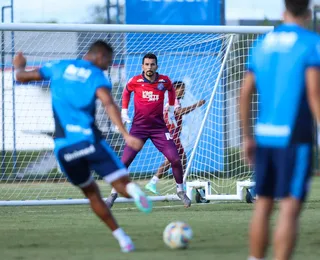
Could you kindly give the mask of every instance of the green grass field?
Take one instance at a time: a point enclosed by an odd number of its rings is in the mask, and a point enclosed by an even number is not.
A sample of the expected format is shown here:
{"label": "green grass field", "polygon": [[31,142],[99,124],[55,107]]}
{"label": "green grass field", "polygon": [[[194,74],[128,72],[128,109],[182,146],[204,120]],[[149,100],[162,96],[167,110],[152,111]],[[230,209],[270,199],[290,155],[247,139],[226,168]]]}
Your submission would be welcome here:
{"label": "green grass field", "polygon": [[[247,229],[253,205],[241,203],[194,204],[191,208],[185,209],[178,203],[172,202],[155,203],[155,210],[149,215],[145,215],[136,210],[132,204],[117,204],[114,208],[114,213],[120,224],[132,237],[138,250],[131,254],[120,253],[118,245],[109,232],[86,205],[81,206],[5,207],[0,207],[0,260],[23,259],[39,259],[43,260],[56,259],[95,259],[109,259],[113,260],[130,259],[144,260],[149,259],[164,259],[168,260],[191,259],[247,259]],[[320,177],[315,177],[312,192],[302,217],[301,226],[301,233],[294,259],[319,259],[320,253]],[[162,231],[168,223],[175,220],[183,220],[190,224],[194,232],[194,237],[189,249],[180,251],[170,250],[162,243]]]}

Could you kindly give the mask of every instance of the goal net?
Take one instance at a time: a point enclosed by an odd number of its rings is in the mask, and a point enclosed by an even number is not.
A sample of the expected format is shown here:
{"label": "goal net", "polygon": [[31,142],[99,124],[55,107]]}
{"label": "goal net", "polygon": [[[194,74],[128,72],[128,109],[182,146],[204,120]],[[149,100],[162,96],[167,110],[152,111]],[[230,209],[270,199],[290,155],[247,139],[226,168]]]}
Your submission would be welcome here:
{"label": "goal net", "polygon": [[[80,58],[87,50],[91,43],[98,39],[102,39],[111,43],[115,50],[113,64],[105,75],[112,80],[114,98],[120,107],[122,93],[128,79],[142,72],[141,67],[143,54],[153,51],[158,57],[159,73],[167,75],[174,81],[183,81],[186,87],[184,96],[181,100],[181,107],[187,107],[205,99],[205,104],[182,117],[181,141],[188,159],[184,164],[186,183],[197,181],[210,183],[208,193],[216,195],[228,195],[237,194],[237,182],[251,179],[251,169],[245,163],[241,154],[241,134],[238,101],[240,85],[245,69],[250,48],[258,35],[270,31],[271,27],[248,27],[247,30],[227,27],[192,27],[192,29],[182,26],[170,33],[170,25],[160,32],[154,32],[148,27],[143,29],[121,26],[116,30],[112,27],[105,26],[89,28],[77,25],[75,32],[62,25],[51,30],[46,26],[46,31],[39,25],[26,25],[11,31],[10,26],[2,32],[1,102],[0,129],[1,142],[0,193],[0,205],[55,204],[70,203],[86,203],[82,194],[68,182],[66,178],[60,171],[53,153],[53,139],[54,125],[51,104],[49,82],[34,82],[26,84],[15,82],[12,73],[12,56],[18,51],[23,51],[28,60],[27,69],[41,67],[46,61]],[[165,160],[164,156],[156,149],[149,139],[142,150],[129,168],[130,176],[142,186],[146,184]],[[104,137],[120,157],[124,147],[124,140],[112,124],[101,105],[97,102],[96,122]],[[175,183],[170,168],[158,184],[159,195],[154,197],[155,200],[176,199]],[[101,187],[103,195],[107,196],[111,188],[94,174]],[[133,116],[133,99],[130,100],[129,115]],[[257,109],[254,105],[253,112]]]}

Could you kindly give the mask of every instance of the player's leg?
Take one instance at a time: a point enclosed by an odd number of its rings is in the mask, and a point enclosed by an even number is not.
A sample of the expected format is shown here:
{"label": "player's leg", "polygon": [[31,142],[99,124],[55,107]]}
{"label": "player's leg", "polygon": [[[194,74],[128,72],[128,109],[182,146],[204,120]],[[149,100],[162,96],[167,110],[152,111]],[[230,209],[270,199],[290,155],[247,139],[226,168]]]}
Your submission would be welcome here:
{"label": "player's leg", "polygon": [[[125,145],[125,146],[121,159],[122,163],[128,168],[139,152]],[[142,140],[146,141],[148,137],[148,133],[142,129],[139,129],[139,127],[133,126],[130,130],[130,134]],[[113,205],[118,196],[118,192],[116,188],[112,188],[111,192],[109,196],[106,201],[106,202],[110,209]]]}
{"label": "player's leg", "polygon": [[[125,145],[125,146],[121,160],[125,166],[127,168],[128,168],[138,153],[140,151],[137,151]],[[113,187],[109,196],[106,201],[106,202],[110,209],[112,207],[115,201],[118,197],[118,191],[117,189]]]}
{"label": "player's leg", "polygon": [[257,148],[256,153],[255,165],[256,183],[256,191],[260,198],[256,201],[255,206],[251,220],[249,230],[249,251],[250,255],[249,259],[252,260],[264,259],[268,244],[269,240],[269,222],[270,216],[272,212],[274,201],[274,194],[275,190],[274,186],[275,176],[273,169],[272,162],[272,150],[267,148]]}
{"label": "player's leg", "polygon": [[98,187],[91,175],[89,166],[87,161],[84,157],[76,158],[72,157],[73,153],[90,147],[89,143],[79,143],[62,149],[56,152],[57,158],[62,171],[68,178],[70,182],[79,187],[88,199],[89,199],[90,205],[95,214],[109,227],[112,232],[114,236],[118,241],[123,252],[129,252],[134,250],[134,246],[130,238],[118,225],[109,209],[104,202],[102,198]]}
{"label": "player's leg", "polygon": [[111,230],[113,235],[118,241],[122,251],[127,252],[133,251],[135,248],[133,243],[130,237],[125,233],[123,229],[119,227],[110,210],[107,206],[102,198],[97,184],[93,181],[92,183],[87,186],[81,188],[86,197],[89,199],[91,208],[95,213]]}
{"label": "player's leg", "polygon": [[166,127],[162,129],[154,129],[151,134],[150,137],[153,143],[157,148],[167,158],[171,165],[172,171],[176,182],[177,188],[177,194],[182,201],[186,208],[191,206],[191,200],[187,196],[184,190],[183,183],[183,170],[182,166],[177,147],[172,139],[170,134]]}
{"label": "player's leg", "polygon": [[299,218],[303,203],[308,192],[311,175],[312,155],[312,146],[308,144],[304,144],[300,145],[294,145],[284,149],[278,149],[279,151],[275,158],[279,170],[278,175],[280,176],[277,188],[277,197],[280,198],[280,211],[277,222],[274,235],[274,246],[275,258],[278,260],[285,260],[290,259],[294,249],[297,237],[298,230]]}
{"label": "player's leg", "polygon": [[104,140],[99,143],[95,144],[96,150],[94,154],[88,156],[88,160],[90,163],[91,169],[96,171],[98,175],[102,177],[106,182],[111,184],[116,190],[124,196],[128,198],[133,198],[137,207],[142,211],[146,213],[150,212],[152,208],[151,202],[137,184],[133,183],[130,181],[127,169],[114,152]]}
{"label": "player's leg", "polygon": [[145,190],[146,189],[155,194],[159,194],[157,190],[157,184],[158,182],[162,177],[170,168],[171,164],[170,163],[166,158],[165,161],[161,164],[156,173],[151,179],[145,186]]}
{"label": "player's leg", "polygon": [[[157,184],[158,182],[162,177],[170,168],[171,165],[168,159],[165,159],[164,163],[158,168],[157,172],[150,181],[146,184],[145,188],[150,191],[156,194],[158,194],[157,189]],[[183,173],[185,170],[187,160],[186,153],[185,155],[184,149],[181,142],[180,138],[178,136],[174,138],[174,141],[178,150],[179,155],[181,160],[181,162],[183,169]]]}

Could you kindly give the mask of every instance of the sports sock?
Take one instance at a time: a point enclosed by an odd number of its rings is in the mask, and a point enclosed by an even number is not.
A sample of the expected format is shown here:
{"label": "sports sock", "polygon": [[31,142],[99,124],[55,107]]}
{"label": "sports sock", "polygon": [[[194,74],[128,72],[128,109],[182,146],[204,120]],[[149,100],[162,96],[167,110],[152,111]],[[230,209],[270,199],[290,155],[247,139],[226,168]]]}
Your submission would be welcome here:
{"label": "sports sock", "polygon": [[126,192],[133,198],[137,196],[137,191],[141,191],[140,187],[136,184],[131,182],[132,183],[128,183],[126,186]]}
{"label": "sports sock", "polygon": [[153,177],[150,181],[151,184],[158,184],[156,183],[160,180],[159,179],[157,176],[153,176]]}
{"label": "sports sock", "polygon": [[120,228],[116,229],[116,230],[112,232],[113,236],[119,241],[121,241],[125,239],[126,239],[127,235],[123,230],[122,228]]}
{"label": "sports sock", "polygon": [[111,193],[111,194],[116,193],[117,193],[116,189],[114,188],[112,188]]}
{"label": "sports sock", "polygon": [[258,258],[251,256],[250,257],[249,255],[248,260],[264,260],[264,258]]}
{"label": "sports sock", "polygon": [[178,192],[184,191],[183,187],[183,183],[179,184],[176,184],[177,189],[177,193]]}

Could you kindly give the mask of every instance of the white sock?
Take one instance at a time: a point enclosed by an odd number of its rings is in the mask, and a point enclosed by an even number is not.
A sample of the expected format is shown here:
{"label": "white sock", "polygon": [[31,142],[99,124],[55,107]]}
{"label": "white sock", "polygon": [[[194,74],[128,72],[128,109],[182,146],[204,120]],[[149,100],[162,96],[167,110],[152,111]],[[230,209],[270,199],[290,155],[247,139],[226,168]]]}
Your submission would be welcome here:
{"label": "white sock", "polygon": [[133,198],[137,196],[137,191],[141,191],[142,192],[140,188],[137,184],[130,182],[132,183],[127,184],[126,187],[126,192]]}
{"label": "white sock", "polygon": [[153,177],[150,181],[151,184],[158,184],[156,183],[160,180],[159,179],[157,176],[153,176]]}
{"label": "white sock", "polygon": [[113,236],[119,241],[122,241],[126,239],[127,235],[123,230],[122,228],[120,228],[116,229],[116,230],[112,232]]}
{"label": "white sock", "polygon": [[111,194],[116,193],[117,193],[116,189],[114,188],[112,188],[111,193]]}
{"label": "white sock", "polygon": [[183,183],[181,184],[176,184],[177,190],[177,192],[180,192],[184,190],[183,187]]}
{"label": "white sock", "polygon": [[258,258],[251,256],[250,257],[249,255],[248,260],[264,260],[264,258]]}

